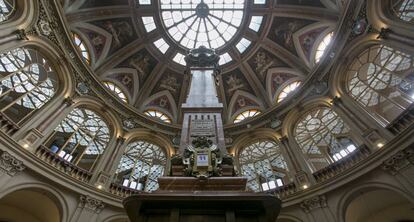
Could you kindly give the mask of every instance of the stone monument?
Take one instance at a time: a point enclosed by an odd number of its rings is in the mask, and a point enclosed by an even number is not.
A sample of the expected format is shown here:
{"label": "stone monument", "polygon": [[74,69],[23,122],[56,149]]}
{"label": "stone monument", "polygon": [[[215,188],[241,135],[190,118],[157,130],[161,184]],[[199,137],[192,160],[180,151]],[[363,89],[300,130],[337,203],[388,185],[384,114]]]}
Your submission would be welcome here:
{"label": "stone monument", "polygon": [[221,118],[223,106],[218,100],[215,84],[215,77],[221,73],[218,66],[219,57],[214,50],[202,47],[191,50],[185,59],[187,64],[187,73],[191,74],[191,84],[186,103],[182,104],[182,109],[184,114],[179,153],[171,158],[171,166],[170,175],[158,179],[159,189],[152,193],[142,193],[128,197],[124,201],[124,206],[132,222],[210,222],[274,222],[279,214],[281,203],[279,199],[273,196],[246,191],[247,178],[236,176],[234,172],[233,157],[229,155],[225,147],[224,140],[223,123]]}

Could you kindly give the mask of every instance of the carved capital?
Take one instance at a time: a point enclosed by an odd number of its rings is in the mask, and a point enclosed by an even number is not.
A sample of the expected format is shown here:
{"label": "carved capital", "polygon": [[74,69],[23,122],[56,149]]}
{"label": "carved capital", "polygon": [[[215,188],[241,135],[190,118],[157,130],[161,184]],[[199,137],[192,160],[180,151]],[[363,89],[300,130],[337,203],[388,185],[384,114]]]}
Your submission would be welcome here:
{"label": "carved capital", "polygon": [[327,201],[325,196],[321,195],[322,196],[316,196],[310,199],[304,200],[300,205],[303,210],[307,213],[309,213],[313,210],[319,208],[323,208],[327,207]]}
{"label": "carved capital", "polygon": [[410,165],[414,165],[414,148],[409,148],[407,149],[399,152],[387,160],[383,162],[382,167],[383,170],[388,171],[393,175],[397,174],[400,170]]}
{"label": "carved capital", "polygon": [[89,196],[81,195],[80,198],[79,207],[92,211],[98,214],[104,209],[105,205],[101,200],[98,200],[93,198]]}
{"label": "carved capital", "polygon": [[26,168],[23,163],[23,162],[17,159],[6,151],[1,151],[0,149],[0,170],[6,173],[11,176],[14,176],[25,169]]}

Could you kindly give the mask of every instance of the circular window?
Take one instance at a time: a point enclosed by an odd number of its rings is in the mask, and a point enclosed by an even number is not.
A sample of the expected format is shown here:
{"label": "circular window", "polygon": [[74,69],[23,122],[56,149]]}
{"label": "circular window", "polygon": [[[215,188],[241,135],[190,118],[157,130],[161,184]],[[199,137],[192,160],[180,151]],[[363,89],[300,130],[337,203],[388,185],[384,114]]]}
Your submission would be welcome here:
{"label": "circular window", "polygon": [[216,49],[222,46],[231,40],[235,35],[243,20],[245,0],[161,0],[160,3],[162,20],[171,37],[182,46],[188,49],[198,48],[200,46],[204,46],[208,48]]}

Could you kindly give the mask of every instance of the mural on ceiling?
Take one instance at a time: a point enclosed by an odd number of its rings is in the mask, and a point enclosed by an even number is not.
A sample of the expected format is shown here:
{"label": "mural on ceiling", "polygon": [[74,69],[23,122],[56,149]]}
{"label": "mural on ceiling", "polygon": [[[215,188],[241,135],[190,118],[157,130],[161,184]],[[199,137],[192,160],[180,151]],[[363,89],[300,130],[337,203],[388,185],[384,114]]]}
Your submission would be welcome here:
{"label": "mural on ceiling", "polygon": [[157,63],[157,61],[146,49],[142,49],[136,53],[126,59],[116,66],[116,68],[129,68],[134,69],[136,70],[139,77],[140,87],[144,84],[146,80],[151,73],[155,67]]}
{"label": "mural on ceiling", "polygon": [[311,52],[314,45],[317,39],[327,28],[328,27],[321,27],[323,28],[319,28],[311,30],[299,36],[299,42],[302,50],[307,60],[311,60]]}
{"label": "mural on ceiling", "polygon": [[225,73],[221,75],[225,96],[228,103],[234,93],[238,90],[246,91],[250,93],[254,94],[254,92],[249,83],[242,72],[238,69]]}
{"label": "mural on ceiling", "polygon": [[168,116],[173,120],[177,120],[177,106],[171,94],[168,90],[164,90],[152,95],[148,99],[144,101],[143,105],[139,108],[143,111],[151,109],[160,111]]}
{"label": "mural on ceiling", "polygon": [[323,39],[333,28],[334,24],[327,23],[323,22],[317,22],[307,26],[302,29],[298,31],[294,34],[294,43],[297,50],[298,56],[305,62],[308,67],[315,65],[314,60],[315,54],[317,50],[319,44]]}
{"label": "mural on ceiling", "polygon": [[182,85],[184,80],[184,78],[183,74],[178,73],[169,69],[167,69],[160,77],[157,82],[151,93],[151,95],[155,94],[161,91],[167,91],[171,94],[174,99],[175,103],[178,104],[180,103],[180,97],[182,88],[183,89]]}
{"label": "mural on ceiling", "polygon": [[108,71],[104,73],[101,77],[104,81],[108,81],[113,82],[118,86],[127,94],[128,100],[131,104],[135,103],[136,98],[138,94],[135,92],[139,92],[139,81],[137,72],[135,69],[125,68],[119,68],[117,69],[113,69]]}
{"label": "mural on ceiling", "polygon": [[86,37],[90,46],[94,49],[89,51],[92,52],[96,62],[97,61],[100,60],[103,53],[105,47],[109,40],[104,34],[98,32],[91,29],[85,28],[77,28],[82,34],[82,36]]}
{"label": "mural on ceiling", "polygon": [[308,20],[293,18],[275,17],[272,24],[271,31],[269,32],[267,37],[282,47],[286,49],[294,55],[297,56],[297,54],[294,42],[294,33],[308,25],[316,22],[312,20]]}
{"label": "mural on ceiling", "polygon": [[272,68],[279,67],[291,67],[288,65],[276,56],[268,51],[262,48],[260,48],[248,61],[248,63],[252,69],[254,71],[261,81],[263,85],[266,85],[266,78],[268,70]]}
{"label": "mural on ceiling", "polygon": [[259,99],[253,95],[244,91],[236,91],[229,103],[228,120],[232,120],[235,116],[243,112],[244,111],[251,109],[257,109],[261,110],[264,108],[263,105]]}
{"label": "mural on ceiling", "polygon": [[293,69],[289,68],[273,68],[268,71],[268,73],[266,83],[266,89],[268,93],[270,99],[273,103],[277,103],[277,98],[283,89],[288,85],[296,81],[303,81],[304,77],[304,76],[297,71]]}
{"label": "mural on ceiling", "polygon": [[225,97],[226,104],[228,105],[228,111],[229,117],[234,113],[241,109],[245,109],[248,107],[253,107],[260,108],[262,103],[257,97],[252,88],[242,72],[238,69],[237,69],[230,72],[222,74],[221,76]]}
{"label": "mural on ceiling", "polygon": [[99,21],[91,22],[92,24],[97,26],[105,30],[112,35],[112,44],[109,53],[111,54],[137,39],[138,37],[134,29],[134,27],[130,18],[116,18],[112,19],[102,20]]}
{"label": "mural on ceiling", "polygon": [[108,7],[116,5],[128,5],[128,0],[91,0],[84,0],[84,2],[81,7],[82,8],[87,8],[104,7]]}
{"label": "mural on ceiling", "polygon": [[270,101],[275,102],[277,96],[282,88],[295,80],[302,80],[303,76],[296,73],[300,73],[297,71],[277,57],[277,56],[263,48],[260,48],[248,61],[248,63],[256,74],[257,74],[267,92],[269,96]]}
{"label": "mural on ceiling", "polygon": [[171,118],[174,120],[177,119],[177,111],[178,109],[177,104],[181,104],[181,96],[182,90],[187,90],[183,87],[184,75],[168,69],[162,73],[156,81],[156,84],[153,88],[149,96],[149,98],[144,101],[143,106],[139,109],[143,110],[154,109],[160,111],[167,114]]}

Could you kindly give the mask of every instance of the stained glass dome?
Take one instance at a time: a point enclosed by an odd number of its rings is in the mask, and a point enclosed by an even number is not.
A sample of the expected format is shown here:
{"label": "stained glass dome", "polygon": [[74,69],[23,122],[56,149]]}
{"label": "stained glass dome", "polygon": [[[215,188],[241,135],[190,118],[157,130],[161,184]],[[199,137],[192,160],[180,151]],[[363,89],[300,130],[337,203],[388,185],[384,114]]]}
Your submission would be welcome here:
{"label": "stained glass dome", "polygon": [[208,48],[218,49],[233,38],[241,24],[243,19],[245,2],[244,0],[161,0],[160,3],[162,20],[170,36],[178,43],[182,46],[188,49],[197,48],[202,45]]}

